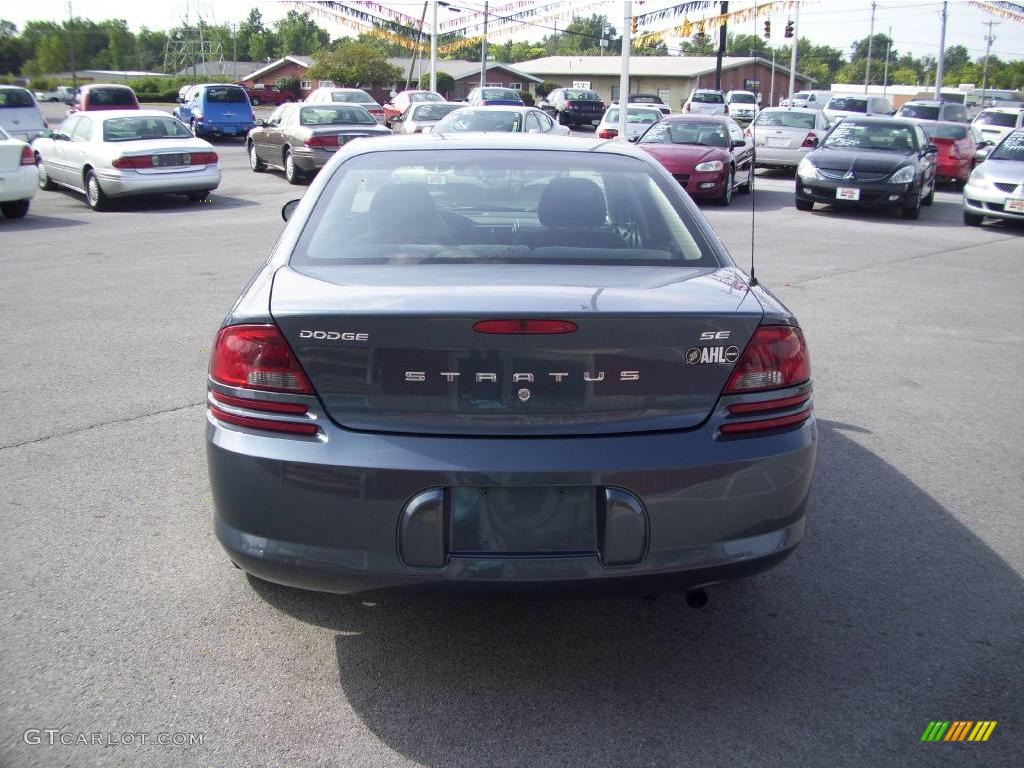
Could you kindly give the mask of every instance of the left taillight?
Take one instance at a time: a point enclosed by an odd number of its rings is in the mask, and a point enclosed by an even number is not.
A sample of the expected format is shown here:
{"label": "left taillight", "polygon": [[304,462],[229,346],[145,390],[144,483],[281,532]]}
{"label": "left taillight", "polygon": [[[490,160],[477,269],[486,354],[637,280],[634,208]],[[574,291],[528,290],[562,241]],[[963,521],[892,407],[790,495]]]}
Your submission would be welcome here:
{"label": "left taillight", "polygon": [[149,155],[137,155],[135,156],[124,156],[116,158],[112,161],[113,167],[120,169],[149,169],[154,167],[153,162],[153,157]]}
{"label": "left taillight", "polygon": [[313,394],[313,389],[284,337],[275,325],[239,325],[222,328],[217,336],[211,357],[209,375],[214,382],[227,386],[254,389],[264,391],[300,394]]}
{"label": "left taillight", "polygon": [[604,139],[610,139],[614,138],[618,135],[618,131],[609,129],[601,129],[598,133],[598,137]]}
{"label": "left taillight", "polygon": [[303,142],[307,147],[322,148],[337,148],[340,144],[338,135],[330,135],[326,136],[313,136]]}
{"label": "left taillight", "polygon": [[26,145],[22,150],[20,160],[20,165],[35,165],[35,159],[33,151],[31,147]]}

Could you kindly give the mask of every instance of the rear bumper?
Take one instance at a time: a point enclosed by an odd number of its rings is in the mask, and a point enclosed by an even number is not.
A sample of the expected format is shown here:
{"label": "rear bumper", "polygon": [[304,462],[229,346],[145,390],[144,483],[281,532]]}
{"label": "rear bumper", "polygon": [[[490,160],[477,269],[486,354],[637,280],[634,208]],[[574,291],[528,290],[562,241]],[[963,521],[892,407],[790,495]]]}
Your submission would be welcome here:
{"label": "rear bumper", "polygon": [[196,122],[196,134],[199,136],[232,136],[245,137],[254,126],[253,122],[229,123],[221,123],[208,121]]}
{"label": "rear bumper", "polygon": [[[272,437],[207,419],[207,458],[215,506],[215,532],[233,561],[259,578],[301,588],[346,593],[385,592],[442,592],[468,594],[483,592],[603,593],[672,591],[752,575],[782,561],[802,539],[815,454],[816,428],[813,416],[796,429],[724,441],[716,437],[715,416],[701,428],[686,432],[573,438],[477,439],[350,432],[327,423],[324,439]],[[640,560],[627,565],[605,565],[600,551],[545,554],[448,552],[437,567],[406,566],[399,551],[404,507],[426,488],[579,486],[624,489],[641,501],[647,533]]]}
{"label": "rear bumper", "polygon": [[968,161],[966,162],[950,159],[945,159],[938,162],[936,166],[936,178],[946,180],[955,180],[966,181],[969,177],[972,167],[972,163]]}
{"label": "rear bumper", "polygon": [[[805,179],[798,176],[796,182],[796,199],[831,205],[870,208],[899,208],[913,206],[917,195],[916,183],[896,184],[882,182],[876,183],[847,183],[816,179]],[[854,186],[860,190],[860,199],[856,201],[838,199],[836,190],[840,188]]]}
{"label": "rear bumper", "polygon": [[317,171],[323,168],[335,154],[335,150],[329,150],[321,148],[315,148],[297,146],[292,148],[293,158],[296,167],[303,171]]}
{"label": "rear bumper", "polygon": [[183,193],[213,190],[218,187],[221,179],[221,172],[219,166],[206,166],[196,170],[149,174],[133,171],[97,170],[97,176],[104,193],[111,197],[172,193]]}
{"label": "rear bumper", "polygon": [[756,166],[761,167],[796,167],[804,156],[809,152],[810,148],[804,147],[788,148],[768,147],[759,145],[756,149]]}
{"label": "rear bumper", "polygon": [[38,173],[35,165],[24,165],[11,172],[0,173],[0,202],[7,202],[31,199],[35,194],[38,187]]}

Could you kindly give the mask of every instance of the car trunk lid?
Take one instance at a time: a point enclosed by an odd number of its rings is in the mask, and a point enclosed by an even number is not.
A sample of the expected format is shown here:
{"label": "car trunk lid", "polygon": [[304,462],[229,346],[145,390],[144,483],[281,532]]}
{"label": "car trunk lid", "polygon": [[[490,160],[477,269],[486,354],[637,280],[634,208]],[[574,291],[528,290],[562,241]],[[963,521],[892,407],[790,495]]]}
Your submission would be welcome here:
{"label": "car trunk lid", "polygon": [[[275,277],[271,310],[332,419],[345,427],[362,430],[433,434],[487,435],[586,434],[693,428],[710,414],[735,363],[763,313],[738,271],[655,267],[571,267],[552,265],[454,265],[360,266],[281,269]],[[477,324],[486,320],[556,320],[575,325],[573,333],[481,333]]]}

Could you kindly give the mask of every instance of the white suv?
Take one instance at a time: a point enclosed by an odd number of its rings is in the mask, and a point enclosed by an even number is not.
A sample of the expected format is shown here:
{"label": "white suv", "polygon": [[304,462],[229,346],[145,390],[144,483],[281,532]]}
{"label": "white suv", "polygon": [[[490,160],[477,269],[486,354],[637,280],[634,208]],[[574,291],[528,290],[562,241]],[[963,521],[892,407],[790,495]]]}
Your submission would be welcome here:
{"label": "white suv", "polygon": [[724,93],[720,90],[706,89],[695,89],[691,94],[688,100],[683,104],[682,111],[686,113],[713,115],[726,115],[730,113],[727,106]]}
{"label": "white suv", "polygon": [[728,109],[729,115],[736,121],[748,123],[755,118],[759,110],[756,95],[752,92],[744,90],[732,90],[727,93],[725,99]]}

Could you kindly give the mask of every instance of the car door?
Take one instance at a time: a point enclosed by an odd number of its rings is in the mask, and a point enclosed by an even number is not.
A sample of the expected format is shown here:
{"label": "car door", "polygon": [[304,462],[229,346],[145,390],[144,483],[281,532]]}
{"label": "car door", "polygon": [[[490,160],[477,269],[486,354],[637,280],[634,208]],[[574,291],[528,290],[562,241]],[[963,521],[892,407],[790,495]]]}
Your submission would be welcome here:
{"label": "car door", "polygon": [[69,170],[69,160],[71,140],[74,131],[81,119],[80,115],[76,114],[63,121],[59,129],[54,134],[52,153],[43,157],[48,175],[56,182],[63,184],[70,184],[71,174]]}
{"label": "car door", "polygon": [[[538,112],[537,117],[542,133],[560,133],[562,132],[557,130],[557,123],[548,115],[542,112]],[[564,133],[568,135],[569,131],[566,127]]]}
{"label": "car door", "polygon": [[281,125],[283,117],[286,111],[293,108],[293,105],[285,104],[276,108],[267,120],[265,126],[258,131],[254,140],[257,156],[268,162],[277,163],[281,161]]}
{"label": "car door", "polygon": [[919,155],[919,161],[922,172],[922,182],[921,191],[923,195],[927,195],[930,190],[934,190],[935,182],[937,154],[928,152],[928,148],[931,143],[927,135],[920,126],[915,125],[914,130],[920,150]]}
{"label": "car door", "polygon": [[[731,145],[731,150],[736,164],[736,180],[745,179],[753,158],[753,146],[747,139],[742,128],[733,119],[727,119],[726,123]],[[737,146],[737,142],[741,142],[741,146]]]}
{"label": "car door", "polygon": [[69,176],[68,183],[80,189],[84,189],[83,169],[87,162],[94,163],[94,159],[89,157],[89,150],[93,133],[96,129],[93,121],[90,117],[83,115],[77,123],[70,140],[65,148],[67,164],[66,165]]}

